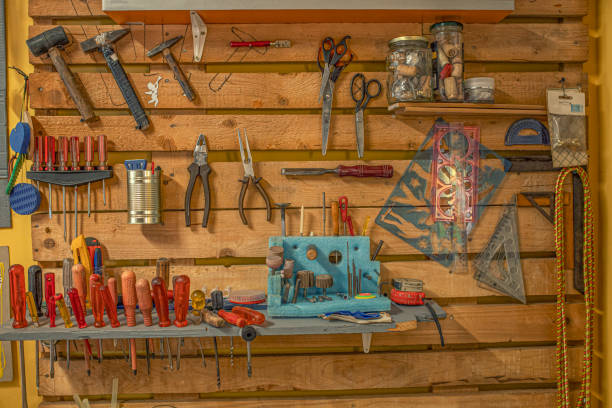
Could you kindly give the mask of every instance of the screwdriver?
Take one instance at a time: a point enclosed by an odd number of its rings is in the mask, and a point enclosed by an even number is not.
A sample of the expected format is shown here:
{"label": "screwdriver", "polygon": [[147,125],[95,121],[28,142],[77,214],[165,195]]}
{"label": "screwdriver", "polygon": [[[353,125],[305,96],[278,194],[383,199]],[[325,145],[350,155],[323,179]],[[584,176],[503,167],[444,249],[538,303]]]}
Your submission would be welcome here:
{"label": "screwdriver", "polygon": [[262,325],[265,321],[265,315],[259,312],[249,308],[240,306],[236,306],[232,308],[232,313],[243,319],[248,324],[240,329],[240,336],[247,342],[247,372],[249,378],[252,374],[251,357],[251,342],[256,338],[256,330],[250,325]]}
{"label": "screwdriver", "polygon": [[[203,312],[202,312],[205,307],[205,295],[203,291],[199,290],[192,291],[191,297],[192,313],[195,315],[200,317],[200,321],[204,320],[203,319]],[[206,367],[206,363],[204,358],[204,354],[202,345],[201,338],[198,338],[199,346],[202,359],[202,363],[203,367]]]}
{"label": "screwdriver", "polygon": [[12,327],[16,329],[28,327],[27,321],[25,317],[26,305],[25,282],[24,269],[22,265],[16,264],[11,266],[9,271],[10,295],[10,302],[14,317]]}
{"label": "screwdriver", "polygon": [[[69,139],[61,135],[58,139],[59,164],[58,169],[60,171],[68,171],[67,161],[68,163]],[[64,241],[67,242],[66,211],[66,190],[64,185],[62,185],[62,203],[63,215],[64,237]]]}
{"label": "screwdriver", "polygon": [[[98,170],[108,170],[107,161],[107,140],[105,135],[98,135],[98,160],[99,164],[97,167]],[[102,179],[103,197],[103,203],[106,207],[105,183],[105,179]]]}
{"label": "screwdriver", "polygon": [[[73,310],[79,329],[87,328],[87,325],[81,303],[82,302],[81,297],[77,289],[72,288],[68,291],[68,295],[73,306]],[[90,357],[92,354],[91,347],[88,340],[86,338],[84,341],[85,346],[84,355],[88,377],[90,374]],[[74,278],[75,282],[78,280]]]}
{"label": "screwdriver", "polygon": [[[152,319],[151,315],[152,307],[152,301],[151,292],[150,288],[149,283],[146,279],[141,279],[136,280],[136,293],[139,307],[144,319],[144,325],[148,327],[152,325]],[[146,349],[147,369],[147,373],[150,374],[149,340],[147,338],[146,345]]]}
{"label": "screwdriver", "polygon": [[[85,295],[86,297],[85,276],[85,269],[83,265],[79,263],[72,267],[72,275],[73,287],[77,294],[79,301],[81,310],[84,314],[86,310]],[[74,312],[75,306],[71,296],[70,298],[73,310]],[[75,315],[76,318],[76,312]]]}
{"label": "screwdriver", "polygon": [[28,289],[32,294],[37,313],[39,317],[43,315],[42,310],[43,287],[42,282],[42,269],[37,265],[33,265],[28,268]]}
{"label": "screwdriver", "polygon": [[159,277],[163,279],[165,284],[166,284],[166,287],[170,284],[169,279],[169,260],[166,258],[159,258],[156,262],[156,277]]}
{"label": "screwdriver", "polygon": [[[71,171],[80,171],[79,161],[80,163],[80,150],[79,141],[78,137],[75,136],[70,139],[71,169]],[[77,188],[77,184],[74,187],[74,233],[75,239],[78,235],[78,219],[77,215],[78,205]]]}
{"label": "screwdriver", "polygon": [[[47,135],[45,141],[45,153],[46,171],[54,171],[55,157],[55,139],[51,136]],[[49,192],[48,203],[49,206],[48,211],[49,219],[53,218],[52,217],[52,190],[51,183],[48,183]]]}
{"label": "screwdriver", "polygon": [[[90,277],[91,273],[91,262],[89,253],[87,248],[87,244],[83,235],[79,235],[72,241],[71,246],[71,250],[73,251],[73,255],[74,263],[80,263],[84,268],[84,273],[83,277],[85,283],[89,282]],[[85,298],[85,305],[87,305],[87,300],[90,294],[89,286],[86,286],[86,290],[84,294]],[[86,311],[86,308],[83,309]]]}
{"label": "screwdriver", "polygon": [[63,258],[62,278],[62,282],[64,290],[63,296],[70,314],[72,307],[67,293],[69,289],[73,287],[72,274],[73,263],[74,263],[72,258]]}
{"label": "screwdriver", "polygon": [[[94,327],[99,328],[105,327],[106,325],[103,319],[104,311],[104,301],[97,287],[101,286],[100,279],[99,275],[92,274],[89,278],[90,298],[90,302],[92,307],[92,311],[94,318]],[[101,363],[102,361],[102,347],[101,340],[98,340],[98,362]]]}
{"label": "screwdriver", "polygon": [[[44,163],[43,163],[45,151],[44,144],[44,140],[43,136],[36,136],[36,149],[34,154],[33,171],[44,171]],[[37,189],[40,190],[39,180],[37,182]]]}
{"label": "screwdriver", "polygon": [[55,320],[56,315],[55,306],[55,302],[54,298],[55,294],[55,278],[54,273],[45,273],[44,277],[45,281],[45,301],[47,305],[47,315],[50,319],[50,323],[49,327],[56,327]]}
{"label": "screwdriver", "polygon": [[339,235],[339,225],[338,221],[339,215],[339,207],[338,202],[334,201],[332,201],[331,206],[332,228],[332,235],[337,236]]}
{"label": "screwdriver", "polygon": [[[179,275],[176,279],[173,285],[174,291],[174,304],[175,316],[174,325],[177,327],[184,327],[188,325],[187,316],[189,305],[190,283],[189,277],[185,275]],[[180,364],[181,346],[184,338],[179,338],[177,348],[177,370],[180,370]]]}
{"label": "screwdriver", "polygon": [[[136,284],[136,278],[133,271],[126,271],[121,276],[123,303],[128,327],[136,326],[135,311],[137,303],[137,296],[135,282]],[[136,351],[136,343],[134,338],[130,338],[130,355],[133,374],[137,376]]]}
{"label": "screwdriver", "polygon": [[167,293],[166,285],[163,279],[157,277],[152,280],[151,284],[153,291],[153,295],[155,303],[155,307],[158,315],[159,323],[159,327],[167,327],[171,325],[170,321],[168,317],[169,313]]}
{"label": "screwdriver", "polygon": [[38,315],[36,310],[34,298],[32,292],[28,291],[26,293],[26,302],[27,306],[32,322],[32,323],[36,325],[36,327],[40,327],[40,324]]}
{"label": "screwdriver", "polygon": [[347,166],[341,165],[333,169],[321,168],[281,168],[281,175],[288,176],[303,176],[322,175],[332,173],[340,177],[344,177],[348,176],[355,177],[368,177],[391,178],[393,175],[393,167],[389,165],[372,166],[368,165],[361,165]]}
{"label": "screwdriver", "polygon": [[[94,145],[93,136],[87,135],[85,142],[85,152],[86,160],[84,169],[88,171],[96,170],[93,165],[94,155]],[[92,183],[88,182],[88,205],[87,203],[88,211],[88,218],[91,214],[91,184]]]}
{"label": "screwdriver", "polygon": [[120,326],[120,322],[118,320],[117,312],[117,308],[114,302],[112,297],[108,286],[100,284],[98,287],[99,295],[102,299],[104,304],[104,308],[106,312],[108,318],[111,323],[111,328],[116,328]]}
{"label": "screwdriver", "polygon": [[339,198],[339,208],[341,217],[343,224],[344,230],[343,235],[346,236],[348,211],[348,200],[346,196],[343,196]]}
{"label": "screwdriver", "polygon": [[[61,316],[64,322],[64,326],[67,328],[72,328],[73,324],[71,320],[70,315],[62,294],[57,292],[54,297],[54,302],[56,303]],[[70,365],[70,341],[66,339],[66,359],[67,369]]]}

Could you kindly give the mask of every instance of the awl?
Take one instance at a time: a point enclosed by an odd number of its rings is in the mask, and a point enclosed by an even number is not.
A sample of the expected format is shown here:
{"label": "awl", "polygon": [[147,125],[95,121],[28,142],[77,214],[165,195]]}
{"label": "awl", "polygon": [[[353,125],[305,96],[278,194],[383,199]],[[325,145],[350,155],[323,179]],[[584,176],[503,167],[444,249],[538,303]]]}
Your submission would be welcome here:
{"label": "awl", "polygon": [[341,165],[333,169],[319,168],[281,168],[281,175],[290,176],[301,176],[322,175],[330,173],[334,173],[341,177],[349,176],[354,177],[370,177],[391,178],[393,175],[393,167],[389,165],[372,166],[366,165],[347,166]]}

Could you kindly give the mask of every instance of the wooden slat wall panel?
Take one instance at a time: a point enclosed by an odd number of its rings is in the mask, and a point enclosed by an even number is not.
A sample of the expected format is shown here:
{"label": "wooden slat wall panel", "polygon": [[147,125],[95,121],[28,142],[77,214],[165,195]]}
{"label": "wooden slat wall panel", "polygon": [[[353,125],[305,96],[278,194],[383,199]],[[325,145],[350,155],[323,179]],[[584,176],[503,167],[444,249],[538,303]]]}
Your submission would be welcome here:
{"label": "wooden slat wall panel", "polygon": [[[555,347],[531,347],[527,348],[494,348],[464,351],[386,353],[277,356],[254,357],[252,361],[254,376],[248,379],[245,358],[235,359],[234,367],[230,366],[229,358],[220,358],[222,378],[220,392],[337,390],[376,389],[441,386],[498,385],[529,383],[548,384],[556,379]],[[134,376],[124,360],[105,360],[103,364],[91,364],[91,376],[73,376],[74,372],[85,372],[84,360],[71,362],[71,370],[66,370],[65,364],[56,364],[54,381],[41,375],[39,392],[43,395],[97,394],[111,389],[113,376],[119,378],[120,393],[141,393],[145,389],[151,389],[158,393],[204,393],[217,391],[214,365],[210,364],[203,368],[200,358],[183,358],[181,362],[181,371],[163,369],[167,362],[156,359],[151,361],[151,375]],[[579,379],[582,348],[573,347],[569,350],[570,364],[569,376],[572,381]],[[40,363],[41,373],[48,373],[48,359],[42,359]]]}
{"label": "wooden slat wall panel", "polygon": [[[340,177],[335,175],[309,176],[295,176],[289,177],[281,175],[281,168],[334,168],[340,165],[356,165],[364,163],[356,161],[288,162],[257,162],[254,167],[257,176],[262,177],[266,191],[274,202],[293,202],[294,207],[303,205],[307,208],[321,208],[321,192],[327,192],[330,199],[336,199],[332,192],[340,192],[350,198],[350,207],[382,207],[405,171],[411,161],[370,161],[365,163],[370,165],[391,165],[395,168],[393,178],[362,178]],[[188,166],[193,162],[193,154],[186,153],[154,153],[151,160],[163,170],[163,184],[162,205],[165,210],[184,210],[185,206],[184,198],[189,180]],[[244,171],[240,162],[217,162],[210,164],[212,172],[210,177],[211,197],[211,209],[237,209],[241,185],[238,181]],[[510,203],[516,194],[523,192],[532,192],[553,191],[558,172],[540,172],[538,173],[508,173],[490,203],[492,205],[502,205]],[[96,184],[92,191],[92,209],[97,210],[127,211],[127,171],[121,163],[114,166],[114,177],[106,183],[107,207],[103,205],[101,184]],[[192,209],[204,209],[204,197],[202,185],[198,183],[193,192],[191,204]],[[54,211],[62,211],[62,189],[55,186],[52,190],[52,203]],[[250,208],[265,208],[264,202],[256,195],[248,195],[245,203]],[[80,188],[79,210],[87,210],[86,189]],[[482,160],[480,164],[494,168],[501,168],[501,162],[497,160]],[[71,188],[66,200],[68,209],[74,209],[73,192]],[[422,205],[413,196],[402,202],[406,205]],[[48,201],[48,189],[43,189],[40,194]],[[47,205],[40,207],[40,212],[46,212]]]}
{"label": "wooden slat wall panel", "polygon": [[[127,225],[127,213],[94,213],[89,219],[86,213],[79,213],[79,229],[95,235],[105,246],[109,259],[154,259],[160,256],[160,244],[165,252],[177,258],[206,258],[226,256],[249,257],[261,257],[266,256],[268,237],[280,235],[280,213],[274,209],[271,222],[265,221],[265,210],[245,210],[249,226],[242,225],[237,210],[211,211],[208,228],[204,230],[199,223],[193,223],[189,228],[185,227],[184,212],[164,211],[164,225]],[[33,258],[38,261],[59,261],[70,251],[70,243],[63,242],[63,227],[61,215],[53,215],[53,219],[49,220],[47,214],[32,215],[32,232]],[[554,251],[553,226],[534,208],[522,207],[518,212],[520,251],[527,252]],[[502,212],[503,207],[490,207],[484,214],[474,229],[468,251],[476,253],[480,252],[488,241]],[[380,254],[420,254],[415,248],[377,226],[372,225],[370,235],[373,242],[383,239],[385,242]],[[351,213],[356,230],[360,231],[363,221],[370,215],[372,222],[379,212],[379,208],[352,208]],[[317,235],[321,235],[320,210],[307,209],[305,213],[305,231],[312,231]],[[288,211],[287,216],[287,235],[296,235],[299,231],[299,211]],[[407,236],[418,236],[421,232],[408,223],[402,229]],[[201,220],[202,211],[192,211],[192,220]],[[72,217],[68,217],[68,231],[73,231]],[[249,199],[257,200],[252,191]],[[328,216],[328,232],[332,226]]]}
{"label": "wooden slat wall panel", "polygon": [[[195,102],[190,102],[183,96],[179,84],[172,79],[172,73],[166,70],[155,70],[165,79],[159,83],[159,103],[156,108],[147,104],[144,92],[148,90],[147,83],[151,81],[155,82],[155,76],[135,72],[129,75],[144,107],[152,109],[189,109],[196,108],[221,109],[319,109],[321,105],[317,101],[321,76],[319,72],[287,73],[234,73],[221,92],[213,93],[207,86],[215,74],[202,73],[198,68],[185,67],[185,70],[195,91],[201,97]],[[558,87],[561,78],[566,78],[568,84],[574,85],[582,81],[581,73],[541,72],[529,73],[492,73],[488,75],[496,79],[496,102],[503,104],[545,105],[545,91],[547,87]],[[36,109],[67,109],[75,107],[57,73],[40,73],[30,75],[30,106]],[[120,92],[113,79],[111,74],[91,73],[82,73],[78,75],[82,81],[94,107],[98,109],[111,109],[126,108]],[[355,104],[350,95],[349,89],[351,74],[340,75],[336,85],[334,99],[334,108],[354,108]],[[372,100],[368,107],[387,107],[387,100],[383,97]],[[365,74],[367,78],[375,78],[385,83],[386,72],[371,72]],[[467,77],[476,75],[467,73]]]}
{"label": "wooden slat wall panel", "polygon": [[[505,296],[500,293],[480,286],[470,274],[455,274],[449,277],[448,269],[435,261],[406,261],[402,262],[381,262],[382,281],[390,282],[392,278],[404,276],[409,273],[411,277],[423,280],[428,296],[437,299],[452,298],[494,296]],[[268,268],[264,265],[235,265],[228,267],[217,265],[172,265],[171,270],[171,276],[186,274],[190,276],[192,288],[200,288],[205,287],[211,289],[217,286],[224,290],[229,287],[233,290],[252,289],[267,290],[267,274]],[[554,258],[536,258],[522,260],[526,294],[530,296],[552,296],[556,294],[556,281],[554,277]],[[118,278],[125,270],[131,270],[135,272],[138,278],[144,278],[150,280],[155,276],[155,266],[148,267],[106,267],[105,273]],[[54,269],[48,268],[45,272],[54,272],[57,293],[63,293],[61,268]],[[568,285],[568,293],[577,294],[572,285]],[[386,293],[389,286],[384,286]]]}
{"label": "wooden slat wall panel", "polygon": [[[45,18],[52,17],[106,17],[102,10],[102,0],[74,1],[76,0],[29,0],[29,16],[36,18],[41,17]],[[587,14],[587,0],[515,0],[515,10],[511,16],[545,16],[553,16],[564,17],[583,16]]]}
{"label": "wooden slat wall panel", "polygon": [[[71,136],[78,135],[82,138],[88,135],[94,136],[103,133],[108,137],[108,151],[193,151],[196,138],[199,133],[207,135],[207,146],[210,151],[223,150],[238,150],[235,128],[247,128],[250,135],[257,135],[249,140],[251,150],[321,150],[320,114],[234,115],[197,115],[176,113],[178,114],[150,114],[151,128],[145,133],[135,130],[132,116],[100,116],[99,121],[86,125],[80,122],[80,116],[37,116],[33,118],[36,135]],[[434,124],[435,117],[417,117],[398,120],[388,115],[366,115],[365,126],[365,150],[417,150]],[[535,145],[505,146],[504,137],[508,127],[518,118],[506,117],[493,118],[445,116],[447,122],[463,121],[480,127],[482,145],[495,150],[549,150],[549,146]],[[327,150],[355,150],[354,115],[334,113],[331,118],[331,127]]]}
{"label": "wooden slat wall panel", "polygon": [[[492,62],[506,61],[511,62],[535,61],[542,62],[583,62],[588,58],[586,43],[586,25],[576,24],[470,24],[464,29],[465,61]],[[429,25],[397,23],[375,24],[344,23],[331,25],[327,24],[239,24],[239,29],[258,38],[273,38],[282,32],[283,39],[292,40],[292,48],[271,49],[263,55],[256,52],[248,52],[242,62],[315,62],[317,48],[312,46],[327,36],[338,38],[348,34],[352,36],[350,46],[356,54],[355,61],[384,61],[388,51],[387,42],[400,32],[404,35],[419,35],[428,31]],[[163,63],[161,54],[148,58],[145,53],[164,40],[184,34],[184,39],[173,48],[173,55],[182,63],[193,63],[193,40],[190,26],[180,25],[130,26],[131,34],[116,42],[116,49],[124,63]],[[66,49],[66,61],[70,64],[105,63],[99,53],[84,53],[78,43],[95,36],[99,33],[120,28],[120,26],[72,26],[65,26],[72,37],[73,44]],[[210,25],[203,54],[205,63],[221,63],[227,61],[235,50],[228,45],[228,39],[233,38],[232,25],[216,24]],[[30,37],[54,27],[38,25],[30,27]],[[31,64],[50,64],[49,58],[35,57],[30,53]],[[241,54],[233,60],[242,58]]]}

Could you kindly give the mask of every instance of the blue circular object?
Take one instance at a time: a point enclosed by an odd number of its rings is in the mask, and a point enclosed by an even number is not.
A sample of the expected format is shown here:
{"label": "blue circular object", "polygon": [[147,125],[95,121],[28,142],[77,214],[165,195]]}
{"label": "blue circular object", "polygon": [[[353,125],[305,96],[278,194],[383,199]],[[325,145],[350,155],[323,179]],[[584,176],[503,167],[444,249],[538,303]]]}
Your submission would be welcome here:
{"label": "blue circular object", "polygon": [[27,154],[30,142],[30,138],[31,134],[30,126],[25,122],[20,122],[11,130],[10,137],[10,145],[13,151],[22,154]]}
{"label": "blue circular object", "polygon": [[21,215],[29,215],[38,210],[41,202],[41,196],[37,188],[30,184],[26,183],[20,183],[15,185],[10,194],[9,200],[12,210]]}

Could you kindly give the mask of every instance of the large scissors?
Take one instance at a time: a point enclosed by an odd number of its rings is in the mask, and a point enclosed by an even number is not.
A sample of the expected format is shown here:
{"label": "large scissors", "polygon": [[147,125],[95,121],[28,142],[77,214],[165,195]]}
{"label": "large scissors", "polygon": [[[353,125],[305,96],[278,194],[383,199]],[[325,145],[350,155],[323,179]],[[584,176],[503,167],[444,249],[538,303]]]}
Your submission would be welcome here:
{"label": "large scissors", "polygon": [[[340,74],[343,70],[353,59],[353,53],[349,53],[348,60],[345,60],[341,57],[332,67],[330,71],[329,78],[324,89],[322,111],[322,154],[326,155],[331,118],[332,105],[333,101],[333,95],[335,84]],[[325,53],[321,47],[317,60],[318,65],[321,72],[325,73],[325,67],[321,64],[320,57],[321,53]],[[351,36],[345,36],[341,42],[345,42]]]}
{"label": "large scissors", "polygon": [[346,40],[352,37],[347,35],[336,45],[332,37],[326,37],[321,44],[321,50],[325,64],[323,71],[319,97],[319,102],[321,102],[332,71],[335,66],[346,53],[348,50]]}
{"label": "large scissors", "polygon": [[[381,92],[382,88],[381,82],[376,79],[374,79],[367,81],[364,75],[360,73],[356,73],[351,80],[351,93],[352,99],[356,102],[355,115],[356,143],[357,142],[358,157],[362,159],[364,152],[364,111],[370,100],[379,96]],[[375,90],[370,87],[375,84]]]}

